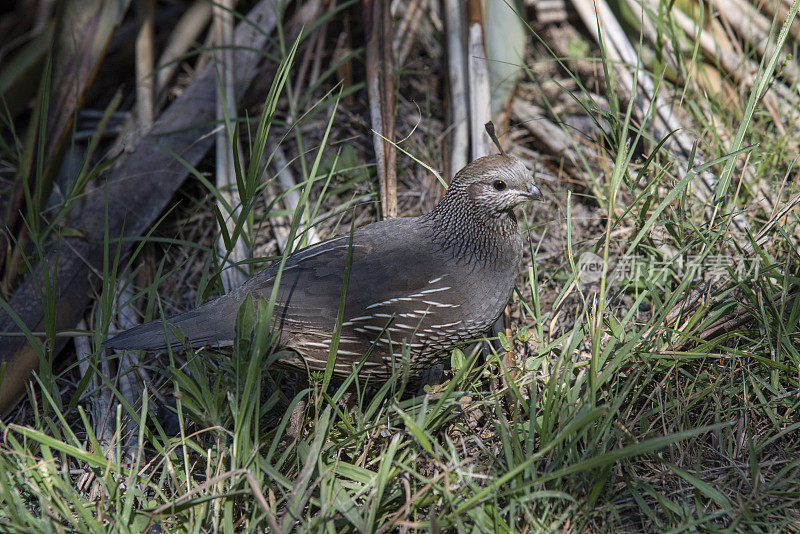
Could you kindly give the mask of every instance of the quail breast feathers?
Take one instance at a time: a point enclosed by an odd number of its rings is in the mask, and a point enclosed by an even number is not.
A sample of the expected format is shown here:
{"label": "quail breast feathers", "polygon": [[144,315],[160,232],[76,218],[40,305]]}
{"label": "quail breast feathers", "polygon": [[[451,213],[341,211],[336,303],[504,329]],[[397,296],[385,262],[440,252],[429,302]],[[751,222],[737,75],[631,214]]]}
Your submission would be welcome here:
{"label": "quail breast feathers", "polygon": [[[410,351],[411,373],[419,373],[440,358],[443,351],[483,334],[495,321],[510,298],[522,259],[523,243],[513,210],[526,200],[543,198],[530,172],[518,158],[502,154],[479,158],[457,173],[440,203],[428,214],[418,217],[392,219],[366,225],[354,231],[344,314],[334,373],[345,376],[370,351],[360,374],[378,379],[386,379],[400,362],[404,344]],[[283,364],[303,369],[322,370],[326,366],[331,340],[336,326],[350,242],[349,234],[322,242],[293,253],[287,258],[279,282],[273,320],[280,347],[290,349],[291,357],[284,358]],[[269,299],[280,267],[275,263],[228,294],[185,313],[166,319],[193,347],[230,345],[238,309],[248,296]],[[181,341],[165,331],[162,321],[155,321],[127,330],[104,342],[111,349],[158,351],[183,348]]]}

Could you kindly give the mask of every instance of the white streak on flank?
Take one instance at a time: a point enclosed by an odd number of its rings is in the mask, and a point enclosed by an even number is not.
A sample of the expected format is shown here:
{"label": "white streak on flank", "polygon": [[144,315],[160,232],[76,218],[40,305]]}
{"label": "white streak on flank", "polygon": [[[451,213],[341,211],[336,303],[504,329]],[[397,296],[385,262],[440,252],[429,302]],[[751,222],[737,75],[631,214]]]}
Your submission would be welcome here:
{"label": "white streak on flank", "polygon": [[415,318],[418,316],[414,313],[401,313],[400,312],[399,317],[410,318]]}
{"label": "white streak on flank", "polygon": [[430,289],[421,291],[422,294],[434,293],[437,292],[449,290],[452,288],[450,287],[445,286],[445,287]]}
{"label": "white streak on flank", "polygon": [[339,350],[338,349],[337,354],[352,356],[362,356],[364,355],[358,352],[356,352],[343,350]]}
{"label": "white streak on flank", "polygon": [[346,321],[341,324],[342,327],[347,326],[352,326],[353,324],[353,322],[351,321]]}
{"label": "white streak on flank", "polygon": [[438,329],[445,328],[459,324],[462,321],[457,321],[455,322],[437,325],[431,325],[433,329]]}
{"label": "white streak on flank", "polygon": [[356,321],[367,320],[371,318],[373,316],[360,316],[350,319],[350,321],[351,323]]}
{"label": "white streak on flank", "polygon": [[422,301],[422,302],[431,306],[433,306],[443,308],[451,308],[460,307],[460,305],[458,304],[445,304],[433,301]]}
{"label": "white streak on flank", "polygon": [[[396,298],[389,299],[385,301],[372,304],[366,307],[366,309],[371,309],[377,307],[395,303],[401,301],[411,301],[415,299],[411,297],[398,297]],[[420,296],[422,295],[417,295]]]}
{"label": "white streak on flank", "polygon": [[388,318],[392,318],[394,316],[390,314],[379,313],[375,313],[377,314],[374,314],[374,317]]}
{"label": "white streak on flank", "polygon": [[353,330],[357,332],[366,334],[367,332],[368,331],[364,328],[354,328]]}
{"label": "white streak on flank", "polygon": [[406,329],[411,329],[409,330],[416,328],[413,326],[400,323],[395,323],[391,326],[394,327],[401,329],[405,328]]}
{"label": "white streak on flank", "polygon": [[415,314],[421,314],[424,316],[431,312],[428,310],[413,310]]}
{"label": "white streak on flank", "polygon": [[371,325],[366,325],[365,324],[364,329],[376,331],[382,331],[385,329],[382,327]]}
{"label": "white streak on flank", "polygon": [[[326,339],[322,341],[307,341],[303,344],[308,346],[328,349],[330,347],[331,339]],[[347,337],[341,337],[339,340],[339,345],[350,343],[350,344],[357,343],[362,343],[359,340]]]}
{"label": "white streak on flank", "polygon": [[428,281],[428,284],[432,284],[436,283],[444,278],[444,276],[442,276]]}

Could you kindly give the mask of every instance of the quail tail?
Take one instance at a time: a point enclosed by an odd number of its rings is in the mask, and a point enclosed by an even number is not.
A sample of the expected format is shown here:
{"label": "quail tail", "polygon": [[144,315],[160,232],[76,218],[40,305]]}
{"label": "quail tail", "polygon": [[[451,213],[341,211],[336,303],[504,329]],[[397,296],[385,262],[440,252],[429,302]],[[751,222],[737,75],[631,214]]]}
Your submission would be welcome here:
{"label": "quail tail", "polygon": [[[196,309],[177,315],[166,320],[166,326],[161,319],[140,325],[123,332],[105,341],[103,347],[118,350],[144,350],[150,352],[165,351],[168,346],[175,350],[183,349],[187,344],[194,347],[209,346],[218,346],[230,344],[234,337],[235,313],[232,317],[221,311],[219,301],[213,301]],[[178,330],[183,337],[174,335],[173,330]]]}

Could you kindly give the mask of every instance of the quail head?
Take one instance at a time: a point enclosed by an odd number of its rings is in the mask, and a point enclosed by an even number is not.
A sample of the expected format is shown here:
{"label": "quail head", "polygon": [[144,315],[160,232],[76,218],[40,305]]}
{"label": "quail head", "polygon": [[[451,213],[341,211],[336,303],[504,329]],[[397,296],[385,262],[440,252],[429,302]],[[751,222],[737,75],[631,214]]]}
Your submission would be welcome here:
{"label": "quail head", "polygon": [[[415,375],[438,361],[448,349],[480,336],[495,322],[509,300],[522,262],[523,242],[513,208],[532,199],[543,199],[531,173],[517,157],[502,154],[479,157],[458,172],[438,205],[428,215],[379,221],[356,229],[351,236],[336,237],[290,254],[281,273],[272,320],[279,348],[290,349],[280,363],[296,368],[321,371],[326,367],[331,341],[337,324],[346,264],[351,253],[349,275],[334,374],[346,375],[369,353],[360,372],[361,378],[386,379],[401,362],[404,346],[410,353],[410,370]],[[185,341],[166,333],[162,321],[149,322],[121,333],[105,342],[106,348],[155,352],[168,348],[180,349],[186,341],[194,347],[231,345],[238,309],[248,296],[268,299],[278,278],[279,264],[273,264],[233,291],[195,309],[166,319],[167,324],[180,331]]]}

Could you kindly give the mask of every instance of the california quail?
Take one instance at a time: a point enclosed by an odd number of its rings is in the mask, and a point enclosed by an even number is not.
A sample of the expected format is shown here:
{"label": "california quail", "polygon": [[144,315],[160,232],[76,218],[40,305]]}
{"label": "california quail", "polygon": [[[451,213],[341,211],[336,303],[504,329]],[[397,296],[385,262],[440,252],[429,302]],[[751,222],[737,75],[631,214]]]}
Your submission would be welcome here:
{"label": "california quail", "polygon": [[[477,158],[456,174],[443,198],[431,212],[419,217],[391,219],[370,224],[353,231],[352,255],[342,327],[334,373],[340,376],[348,374],[374,344],[360,374],[366,378],[387,379],[400,361],[404,344],[409,348],[411,374],[417,374],[437,361],[445,350],[483,334],[493,324],[509,300],[521,265],[523,243],[513,209],[530,199],[543,199],[530,171],[517,158],[503,154]],[[324,370],[337,320],[350,241],[350,235],[331,239],[293,253],[287,259],[280,279],[273,319],[280,345],[294,355],[280,363],[301,369]],[[236,313],[247,296],[269,298],[280,265],[274,264],[236,289],[193,310],[167,319],[194,346],[226,346],[233,342]],[[121,333],[105,342],[107,348],[129,350],[164,351],[168,343],[176,350],[183,346],[171,333],[167,341],[162,321],[153,321]]]}

